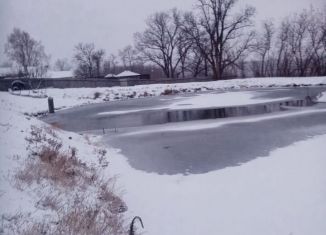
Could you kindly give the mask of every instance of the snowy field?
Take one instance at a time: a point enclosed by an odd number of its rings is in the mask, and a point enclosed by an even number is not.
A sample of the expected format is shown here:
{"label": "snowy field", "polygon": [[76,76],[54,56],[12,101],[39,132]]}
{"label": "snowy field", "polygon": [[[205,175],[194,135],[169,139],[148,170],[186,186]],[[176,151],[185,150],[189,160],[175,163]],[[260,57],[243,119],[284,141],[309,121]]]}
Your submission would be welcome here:
{"label": "snowy field", "polygon": [[[142,217],[145,227],[145,234],[165,235],[170,234],[209,234],[238,235],[283,234],[304,235],[309,234],[326,235],[326,176],[325,172],[326,162],[324,147],[326,140],[326,135],[319,136],[270,152],[268,157],[264,156],[243,165],[199,175],[160,175],[147,173],[131,168],[126,159],[117,149],[106,148],[109,164],[103,167],[103,161],[99,161],[96,152],[104,147],[100,145],[101,138],[93,136],[83,136],[54,128],[54,131],[62,141],[65,149],[77,148],[80,160],[94,167],[102,177],[118,176],[116,187],[118,192],[124,192],[123,198],[129,208],[124,217],[127,224],[132,217],[138,215]],[[6,222],[4,218],[24,213],[32,220],[38,221],[46,219],[53,222],[56,218],[52,211],[39,206],[40,198],[51,192],[58,193],[60,200],[74,200],[74,194],[83,194],[89,196],[90,201],[95,200],[93,187],[77,189],[59,194],[58,188],[45,183],[40,187],[34,184],[28,187],[18,189],[12,182],[15,170],[23,166],[28,158],[27,150],[28,144],[26,139],[30,132],[31,126],[49,127],[37,119],[26,114],[36,114],[45,112],[47,108],[47,99],[18,96],[0,91],[0,144],[1,148],[0,169],[0,195],[1,227]],[[151,95],[156,96],[169,93],[178,93],[263,87],[276,87],[326,84],[326,77],[319,78],[271,78],[238,80],[214,82],[165,85],[154,85],[130,87],[66,89],[48,89],[42,92],[54,98],[57,108],[66,108],[91,103],[131,98],[138,98]],[[193,104],[202,105],[201,97],[196,99]],[[318,101],[326,103],[326,93]],[[0,234],[5,232],[4,228],[0,227]],[[228,102],[232,102],[231,96]]]}

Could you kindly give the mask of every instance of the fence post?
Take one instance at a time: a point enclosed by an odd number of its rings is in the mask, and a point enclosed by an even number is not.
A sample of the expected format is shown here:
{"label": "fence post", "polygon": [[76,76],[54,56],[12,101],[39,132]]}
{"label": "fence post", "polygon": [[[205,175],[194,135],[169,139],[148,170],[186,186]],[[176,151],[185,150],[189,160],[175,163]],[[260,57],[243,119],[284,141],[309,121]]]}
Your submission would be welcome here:
{"label": "fence post", "polygon": [[54,101],[52,97],[48,97],[48,103],[49,113],[54,113],[55,112],[54,109]]}

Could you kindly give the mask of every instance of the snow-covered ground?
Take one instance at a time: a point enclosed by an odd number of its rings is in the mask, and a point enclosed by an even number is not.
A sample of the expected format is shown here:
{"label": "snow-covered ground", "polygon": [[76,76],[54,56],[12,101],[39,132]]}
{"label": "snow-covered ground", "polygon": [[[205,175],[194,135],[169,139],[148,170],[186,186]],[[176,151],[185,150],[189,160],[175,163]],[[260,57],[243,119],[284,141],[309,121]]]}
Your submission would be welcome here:
{"label": "snow-covered ground", "polygon": [[[88,209],[90,213],[97,208],[106,204],[100,196],[106,189],[102,190],[103,185],[114,186],[114,174],[108,169],[109,155],[100,146],[96,146],[95,139],[85,135],[63,131],[54,126],[50,126],[35,118],[24,114],[21,112],[36,113],[41,111],[40,99],[36,98],[20,97],[1,92],[0,97],[1,112],[0,117],[0,150],[1,154],[0,161],[0,234],[40,234],[44,230],[49,234],[58,234],[52,224],[59,224],[62,228],[70,213],[77,212],[86,213]],[[82,173],[89,177],[94,182],[90,183],[83,179],[76,177],[76,183],[68,187],[60,184],[60,172],[57,177],[51,173],[48,178],[38,177],[43,174],[41,168],[47,164],[37,163],[37,159],[31,152],[31,148],[41,152],[44,146],[54,147],[50,143],[63,143],[59,153],[70,159],[76,155],[78,160],[77,166],[72,165],[65,169],[64,174],[77,173],[82,169]],[[31,144],[29,139],[33,130],[42,130],[36,137],[43,140],[35,141]],[[117,197],[122,195],[122,188],[112,188]],[[83,216],[75,219],[77,225],[79,219],[84,220]],[[111,218],[115,219],[120,217],[115,214]],[[71,234],[80,234],[75,232],[72,230]],[[68,179],[74,180],[70,175]],[[43,141],[45,137],[49,141]],[[57,221],[63,221],[60,225]],[[79,208],[74,208],[76,204]]]}
{"label": "snow-covered ground", "polygon": [[[22,210],[33,208],[33,204],[37,198],[24,198],[19,194],[19,190],[13,188],[9,179],[14,170],[20,167],[23,162],[25,161],[28,156],[27,150],[28,144],[25,138],[29,137],[31,130],[31,125],[40,128],[45,128],[49,126],[34,118],[31,118],[17,112],[13,109],[1,105],[0,126],[0,148],[1,152],[0,163],[0,197],[0,209],[1,213],[12,213],[17,212],[17,209]],[[78,149],[80,161],[81,160],[89,165],[98,165],[97,159],[87,156],[95,156],[94,151],[97,147],[91,144],[82,136],[75,133],[71,133],[55,129],[56,133],[63,142],[66,149],[73,147]],[[2,99],[2,102],[7,102],[6,100]]]}
{"label": "snow-covered ground", "polygon": [[228,168],[214,172],[200,175],[177,175],[173,176],[150,174],[135,170],[130,167],[123,156],[115,155],[112,164],[126,190],[125,199],[132,213],[140,215],[144,220],[147,234],[163,235],[168,234],[206,234],[241,235],[245,234],[256,235],[264,234],[268,235],[285,234],[307,235],[305,234],[324,235],[326,231],[326,225],[324,221],[326,217],[326,175],[325,171],[326,161],[324,146],[326,142],[326,134],[306,141],[296,143],[288,147],[275,150],[266,157],[255,160],[237,167]]}
{"label": "snow-covered ground", "polygon": [[[118,150],[107,148],[109,159],[109,166],[100,172],[105,176],[118,175],[118,188],[125,190],[124,199],[128,206],[126,217],[141,216],[144,220],[145,234],[165,235],[170,234],[221,234],[226,235],[247,234],[254,235],[263,234],[324,235],[326,231],[326,175],[325,171],[326,161],[324,147],[326,140],[326,135],[322,135],[270,152],[268,157],[264,156],[243,165],[199,175],[160,175],[147,173],[131,168],[126,159]],[[1,151],[0,166],[0,210],[2,215],[20,212],[31,213],[30,218],[52,216],[48,212],[36,207],[40,190],[36,194],[31,187],[21,191],[13,186],[10,180],[14,169],[18,169],[28,156],[26,149],[27,143],[25,138],[29,134],[31,125],[42,127],[47,126],[37,119],[23,114],[40,113],[47,110],[47,99],[16,96],[0,91],[0,146]],[[49,89],[43,92],[54,98],[56,107],[71,107],[88,103],[96,103],[111,100],[127,98],[131,95],[135,98],[150,95],[159,95],[170,89],[181,92],[198,91],[251,87],[283,86],[326,83],[326,77],[320,78],[272,78],[224,81],[218,82],[163,85],[155,85],[115,88]],[[98,159],[94,158],[94,141],[99,138],[84,137],[74,133],[56,130],[66,148],[73,146],[78,148],[78,158],[90,165],[98,165]],[[320,102],[325,102],[326,93],[320,98]],[[100,92],[99,98],[94,99],[95,92]],[[194,104],[199,104],[195,99]]]}
{"label": "snow-covered ground", "polygon": [[322,93],[322,94],[318,101],[321,102],[326,102],[326,92]]}
{"label": "snow-covered ground", "polygon": [[[31,95],[40,96],[38,95],[50,96],[54,98],[55,106],[57,108],[67,108],[79,105],[104,102],[124,99],[139,98],[150,96],[156,96],[172,94],[177,94],[194,92],[215,91],[224,91],[251,88],[284,87],[301,86],[326,84],[326,77],[309,77],[305,78],[262,78],[238,79],[221,81],[205,82],[182,83],[176,84],[157,84],[126,87],[96,88],[62,89],[47,89],[34,93],[30,91],[24,91],[23,95]],[[37,114],[46,112],[47,108],[47,101],[44,99],[39,99],[39,103],[32,99],[28,99],[19,97],[9,99],[17,106],[19,106],[19,111]]]}

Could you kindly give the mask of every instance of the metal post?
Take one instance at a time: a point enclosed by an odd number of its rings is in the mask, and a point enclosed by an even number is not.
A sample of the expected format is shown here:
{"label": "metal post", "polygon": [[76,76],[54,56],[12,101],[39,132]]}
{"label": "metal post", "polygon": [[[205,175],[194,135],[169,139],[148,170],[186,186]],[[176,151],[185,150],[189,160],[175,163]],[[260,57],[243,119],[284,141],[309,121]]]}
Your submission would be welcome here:
{"label": "metal post", "polygon": [[48,103],[49,113],[54,113],[55,112],[54,109],[54,101],[52,97],[48,97]]}

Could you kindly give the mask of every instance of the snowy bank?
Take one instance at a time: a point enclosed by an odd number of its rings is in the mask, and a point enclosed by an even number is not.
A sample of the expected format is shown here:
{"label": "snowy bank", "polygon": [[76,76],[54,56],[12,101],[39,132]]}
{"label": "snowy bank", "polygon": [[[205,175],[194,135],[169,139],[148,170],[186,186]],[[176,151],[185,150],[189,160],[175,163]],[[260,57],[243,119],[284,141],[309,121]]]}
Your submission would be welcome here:
{"label": "snowy bank", "polygon": [[[54,97],[55,107],[58,108],[67,108],[80,105],[126,99],[139,98],[151,96],[156,96],[176,94],[191,93],[210,91],[224,91],[245,89],[252,88],[285,87],[313,86],[322,85],[326,85],[326,77],[306,77],[302,78],[260,78],[240,79],[206,82],[181,83],[177,84],[157,84],[126,87],[94,88],[81,88],[55,89],[51,88],[39,91],[43,95]],[[11,103],[18,107],[21,112],[34,113],[34,114],[47,112],[47,103],[46,99],[40,99],[36,102],[33,98],[14,97],[10,95]],[[4,97],[9,95],[4,92],[0,92],[0,98]],[[23,94],[34,95],[31,91],[24,91]]]}
{"label": "snowy bank", "polygon": [[[14,96],[7,94],[0,95],[1,102],[0,129],[0,148],[1,152],[0,165],[0,209],[1,213],[0,234],[51,234],[67,234],[68,230],[73,234],[92,234],[99,228],[110,234],[123,234],[124,227],[122,215],[118,212],[125,210],[125,205],[119,196],[120,188],[115,188],[114,175],[108,170],[110,158],[105,149],[96,146],[89,136],[62,131],[53,126],[48,125],[32,117],[27,116],[21,113],[22,110],[31,113],[42,109],[38,104],[40,99]],[[76,228],[70,223],[72,218],[75,222]],[[110,224],[114,220],[114,225]]]}

